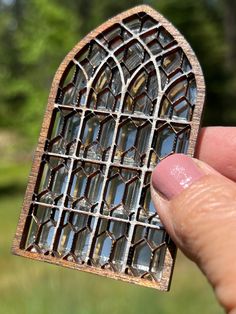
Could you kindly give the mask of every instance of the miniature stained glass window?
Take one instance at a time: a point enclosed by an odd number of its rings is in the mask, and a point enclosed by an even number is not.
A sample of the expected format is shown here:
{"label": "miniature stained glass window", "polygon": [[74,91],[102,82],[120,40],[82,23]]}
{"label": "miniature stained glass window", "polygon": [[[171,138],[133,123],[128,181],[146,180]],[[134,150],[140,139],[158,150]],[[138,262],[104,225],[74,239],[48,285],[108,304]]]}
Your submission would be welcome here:
{"label": "miniature stained glass window", "polygon": [[160,220],[151,200],[150,185],[152,169],[165,157],[173,153],[181,153],[193,155],[204,98],[204,82],[200,66],[190,46],[174,27],[158,13],[147,6],[140,6],[123,13],[106,22],[78,43],[61,64],[54,78],[37,150],[35,156],[23,207],[14,243],[14,253],[20,255],[139,284],[168,291],[176,249]]}

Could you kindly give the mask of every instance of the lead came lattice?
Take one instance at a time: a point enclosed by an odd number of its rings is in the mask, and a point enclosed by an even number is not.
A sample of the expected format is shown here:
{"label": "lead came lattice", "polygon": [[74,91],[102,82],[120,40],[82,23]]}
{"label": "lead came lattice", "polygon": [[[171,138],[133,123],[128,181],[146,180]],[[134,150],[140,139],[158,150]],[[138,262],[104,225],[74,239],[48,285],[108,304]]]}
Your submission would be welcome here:
{"label": "lead came lattice", "polygon": [[53,83],[47,110],[14,244],[14,253],[32,258],[39,259],[164,290],[168,290],[175,256],[175,248],[159,219],[151,199],[150,185],[151,173],[156,164],[171,153],[193,154],[204,97],[204,83],[200,67],[196,58],[190,47],[174,27],[160,15],[148,6],[139,6],[117,16],[95,30],[79,43],[68,55],[58,70]]}

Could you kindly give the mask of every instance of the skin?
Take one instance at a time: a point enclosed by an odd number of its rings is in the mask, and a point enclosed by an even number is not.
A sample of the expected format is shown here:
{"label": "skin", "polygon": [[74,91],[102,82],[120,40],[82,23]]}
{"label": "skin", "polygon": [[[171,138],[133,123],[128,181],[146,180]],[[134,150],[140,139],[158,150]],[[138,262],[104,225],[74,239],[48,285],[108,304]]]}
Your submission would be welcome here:
{"label": "skin", "polygon": [[200,133],[196,155],[197,159],[193,159],[203,176],[169,201],[152,186],[151,190],[154,204],[168,232],[178,247],[192,260],[197,264],[205,275],[212,286],[219,302],[224,308],[227,313],[236,314],[236,182],[236,128],[230,127],[211,127],[207,128],[203,128]]}
{"label": "skin", "polygon": [[199,135],[198,144],[196,150],[196,158],[201,160],[208,164],[222,174],[232,180],[236,182],[236,127],[209,127],[205,128],[202,128]]}

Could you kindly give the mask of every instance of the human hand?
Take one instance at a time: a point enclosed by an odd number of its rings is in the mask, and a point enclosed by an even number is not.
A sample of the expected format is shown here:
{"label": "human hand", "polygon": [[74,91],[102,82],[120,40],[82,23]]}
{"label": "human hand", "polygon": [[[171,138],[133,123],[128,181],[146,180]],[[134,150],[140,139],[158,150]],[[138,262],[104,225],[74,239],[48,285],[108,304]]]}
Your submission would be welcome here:
{"label": "human hand", "polygon": [[230,127],[209,127],[201,130],[197,148],[196,157],[202,160],[193,159],[181,154],[174,154],[164,159],[154,170],[152,176],[152,199],[161,219],[172,239],[181,250],[200,267],[214,289],[217,299],[227,312],[231,314],[236,314],[236,183],[236,128]]}

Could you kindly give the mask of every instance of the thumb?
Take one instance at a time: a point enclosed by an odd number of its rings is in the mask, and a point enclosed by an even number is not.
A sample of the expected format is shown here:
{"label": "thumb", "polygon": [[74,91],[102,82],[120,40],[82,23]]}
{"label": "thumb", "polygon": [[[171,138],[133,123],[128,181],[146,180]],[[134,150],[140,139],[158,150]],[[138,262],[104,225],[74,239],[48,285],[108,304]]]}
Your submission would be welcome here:
{"label": "thumb", "polygon": [[168,232],[178,247],[189,257],[196,262],[207,277],[215,290],[218,299],[228,313],[236,314],[236,201],[236,184],[232,181],[223,176],[204,163],[181,154],[173,154],[162,161],[154,170],[152,176],[152,199],[160,217]]}

